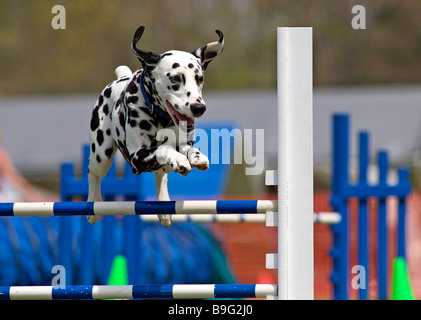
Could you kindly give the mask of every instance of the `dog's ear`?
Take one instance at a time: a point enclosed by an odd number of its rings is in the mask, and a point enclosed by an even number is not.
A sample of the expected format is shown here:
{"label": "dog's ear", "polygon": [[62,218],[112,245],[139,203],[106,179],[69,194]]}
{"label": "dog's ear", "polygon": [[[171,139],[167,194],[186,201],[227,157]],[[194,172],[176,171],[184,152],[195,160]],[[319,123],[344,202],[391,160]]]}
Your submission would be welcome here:
{"label": "dog's ear", "polygon": [[144,26],[140,26],[136,31],[133,38],[131,48],[134,53],[142,64],[144,68],[150,67],[154,67],[160,59],[162,57],[158,54],[153,52],[148,51],[140,50],[136,47],[136,45],[140,39],[143,34],[145,28]]}
{"label": "dog's ear", "polygon": [[219,37],[219,40],[215,42],[212,42],[192,52],[193,55],[201,59],[202,66],[203,70],[206,70],[208,64],[218,55],[223,51],[224,45],[224,37],[223,33],[219,30],[215,30]]}

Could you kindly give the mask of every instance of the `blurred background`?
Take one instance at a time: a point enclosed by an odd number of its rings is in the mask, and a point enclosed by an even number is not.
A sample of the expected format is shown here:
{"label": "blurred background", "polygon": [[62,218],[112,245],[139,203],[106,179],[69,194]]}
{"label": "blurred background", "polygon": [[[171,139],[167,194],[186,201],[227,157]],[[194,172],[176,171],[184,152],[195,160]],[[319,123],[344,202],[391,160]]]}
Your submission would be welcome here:
{"label": "blurred background", "polygon": [[[409,261],[417,294],[421,296],[421,281],[416,270],[420,270],[419,229],[421,223],[418,217],[420,199],[417,195],[421,165],[421,23],[421,2],[405,0],[338,1],[332,0],[185,0],[173,1],[167,0],[113,1],[76,0],[50,1],[0,0],[0,114],[1,146],[7,151],[14,166],[31,185],[52,197],[59,193],[61,162],[70,161],[81,167],[81,146],[88,141],[88,132],[91,111],[102,88],[115,78],[114,69],[123,63],[135,71],[141,66],[130,50],[132,36],[139,24],[147,27],[139,44],[140,48],[161,53],[171,49],[190,51],[217,39],[214,29],[223,30],[225,37],[225,51],[213,61],[206,72],[204,95],[208,108],[203,121],[230,121],[240,129],[265,129],[265,169],[275,169],[276,163],[276,26],[313,26],[314,56],[314,124],[315,210],[329,210],[329,195],[331,159],[331,117],[334,112],[345,112],[351,115],[351,131],[366,129],[372,133],[372,150],[388,149],[392,166],[404,165],[410,168],[412,183],[415,189],[409,215]],[[229,226],[215,227],[224,240],[227,254],[240,283],[250,282],[274,280],[275,273],[264,272],[264,254],[276,250],[274,235],[262,226]],[[257,176],[244,176],[245,164],[233,166],[222,198],[272,197],[276,189],[264,186],[264,174]],[[331,238],[328,226],[315,226],[317,298],[328,298],[330,294],[329,274],[331,267],[329,252]],[[366,10],[366,29],[354,30],[351,24],[353,5],[363,5]],[[53,30],[51,23],[54,15],[51,10],[58,3],[66,9],[66,30]],[[355,135],[351,133],[351,155],[355,155]]]}

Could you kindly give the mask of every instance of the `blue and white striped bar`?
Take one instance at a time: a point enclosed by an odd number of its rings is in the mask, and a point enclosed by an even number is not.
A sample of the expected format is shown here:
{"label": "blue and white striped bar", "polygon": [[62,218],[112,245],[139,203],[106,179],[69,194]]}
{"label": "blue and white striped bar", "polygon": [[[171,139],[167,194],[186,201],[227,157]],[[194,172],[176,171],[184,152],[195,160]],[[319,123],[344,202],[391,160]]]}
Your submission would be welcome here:
{"label": "blue and white striped bar", "polygon": [[105,202],[46,202],[0,203],[0,216],[61,216],[84,215],[140,215],[163,214],[233,214],[264,213],[268,211],[274,211],[277,206],[277,201],[269,200],[195,200],[193,201],[127,201]]}
{"label": "blue and white striped bar", "polygon": [[136,285],[110,286],[104,285],[82,286],[67,286],[64,288],[49,286],[4,286],[0,287],[0,300],[38,300],[87,299],[198,299],[221,298],[265,298],[268,296],[275,296],[277,292],[277,285],[267,284],[191,284],[187,285],[177,284],[175,285]]}

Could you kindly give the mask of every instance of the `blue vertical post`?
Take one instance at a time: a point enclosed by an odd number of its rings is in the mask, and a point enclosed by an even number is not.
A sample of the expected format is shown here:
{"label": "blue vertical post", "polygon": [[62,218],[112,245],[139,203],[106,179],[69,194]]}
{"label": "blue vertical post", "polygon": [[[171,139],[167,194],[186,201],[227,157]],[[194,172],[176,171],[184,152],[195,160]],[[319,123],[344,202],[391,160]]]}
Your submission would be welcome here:
{"label": "blue vertical post", "polygon": [[[360,283],[359,294],[359,298],[362,300],[367,300],[368,270],[368,227],[367,204],[367,198],[364,197],[359,198],[358,227],[358,264],[364,268],[364,272],[366,276],[361,278],[365,280],[365,283]],[[368,132],[361,132],[359,135],[359,181],[358,186],[366,187],[368,185],[367,178],[367,171],[369,163],[369,157]]]}
{"label": "blue vertical post", "polygon": [[[383,195],[378,200],[378,300],[387,300],[387,269],[388,265],[387,252],[387,235],[388,237],[387,226],[386,199]],[[388,158],[388,154],[384,151],[380,151],[378,154],[379,182],[379,186],[383,187],[387,186]]]}
{"label": "blue vertical post", "polygon": [[332,192],[331,203],[335,211],[341,215],[341,222],[332,226],[333,238],[333,248],[330,253],[333,259],[333,273],[331,278],[334,288],[334,299],[346,300],[348,296],[348,286],[349,284],[348,277],[348,209],[346,195],[346,189],[349,185],[348,178],[348,170],[349,162],[348,158],[349,146],[349,119],[347,115],[334,115],[333,122],[333,153]]}
{"label": "blue vertical post", "polygon": [[[397,256],[406,259],[406,196],[399,196],[398,199],[398,223],[397,252]],[[406,187],[409,191],[410,186],[409,177],[409,173],[407,169],[402,169],[402,168],[398,170],[399,185]]]}

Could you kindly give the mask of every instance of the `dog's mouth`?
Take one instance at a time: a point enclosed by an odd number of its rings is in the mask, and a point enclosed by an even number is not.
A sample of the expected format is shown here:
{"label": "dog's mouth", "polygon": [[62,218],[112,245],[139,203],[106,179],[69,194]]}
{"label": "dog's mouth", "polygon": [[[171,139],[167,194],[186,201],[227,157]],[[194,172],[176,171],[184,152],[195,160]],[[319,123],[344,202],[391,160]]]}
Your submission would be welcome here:
{"label": "dog's mouth", "polygon": [[184,121],[184,123],[185,121],[188,129],[194,125],[194,119],[182,114],[175,109],[167,99],[166,101],[166,105],[171,117],[176,125],[179,126],[179,123]]}

